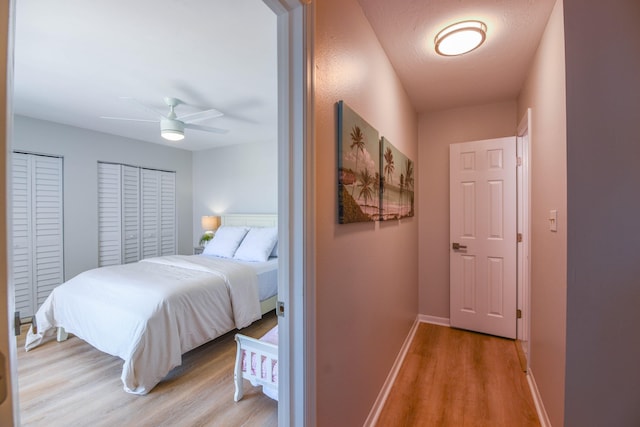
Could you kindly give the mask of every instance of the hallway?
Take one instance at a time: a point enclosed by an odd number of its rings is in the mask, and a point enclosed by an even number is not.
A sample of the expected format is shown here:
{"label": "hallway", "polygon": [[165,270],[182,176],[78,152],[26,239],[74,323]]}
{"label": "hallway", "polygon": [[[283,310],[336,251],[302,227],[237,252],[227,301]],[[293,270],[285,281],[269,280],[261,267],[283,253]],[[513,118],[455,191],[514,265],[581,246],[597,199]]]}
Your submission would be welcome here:
{"label": "hallway", "polygon": [[404,427],[419,426],[457,426],[540,426],[525,374],[521,369],[514,341],[436,325],[420,323],[391,392],[378,420],[377,426],[400,426]]}

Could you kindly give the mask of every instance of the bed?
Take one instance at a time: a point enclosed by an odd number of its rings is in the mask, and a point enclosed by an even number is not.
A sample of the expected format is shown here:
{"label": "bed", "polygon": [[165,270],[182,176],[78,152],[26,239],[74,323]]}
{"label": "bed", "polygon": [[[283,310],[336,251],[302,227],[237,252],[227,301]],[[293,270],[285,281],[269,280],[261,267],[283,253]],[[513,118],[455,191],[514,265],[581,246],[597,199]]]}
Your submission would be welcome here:
{"label": "bed", "polygon": [[[84,272],[55,288],[34,316],[34,323],[28,333],[25,345],[27,351],[54,338],[57,332],[59,340],[64,340],[69,332],[100,350],[124,360],[121,378],[126,392],[141,395],[146,394],[175,367],[180,365],[183,354],[232,330],[244,328],[260,318],[266,312],[275,308],[277,285],[277,249],[269,250],[265,260],[249,260],[245,257],[234,258],[243,249],[245,255],[255,253],[258,241],[255,237],[267,233],[272,236],[278,219],[275,215],[230,215],[222,217],[222,225],[201,255],[176,255],[145,259],[135,263],[98,268]],[[238,242],[230,253],[228,243],[223,237],[231,234]],[[259,250],[265,252],[264,243]]]}
{"label": "bed", "polygon": [[240,334],[235,334],[235,339],[237,343],[237,349],[234,373],[234,378],[235,388],[234,399],[236,402],[242,399],[243,395],[243,380],[246,379],[254,386],[262,386],[263,393],[274,400],[278,400],[278,328],[277,325],[259,339],[257,339]]}

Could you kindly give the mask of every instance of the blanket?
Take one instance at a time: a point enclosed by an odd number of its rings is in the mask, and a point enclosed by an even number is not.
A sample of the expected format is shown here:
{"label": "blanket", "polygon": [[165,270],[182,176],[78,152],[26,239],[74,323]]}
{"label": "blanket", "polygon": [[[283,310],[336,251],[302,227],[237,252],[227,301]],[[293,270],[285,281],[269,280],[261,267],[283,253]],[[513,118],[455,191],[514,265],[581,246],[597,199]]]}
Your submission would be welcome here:
{"label": "blanket", "polygon": [[182,354],[231,330],[245,327],[261,317],[256,275],[250,268],[230,261],[208,257],[186,256],[170,256],[146,259],[136,263],[98,268],[84,272],[54,289],[35,315],[35,327],[30,328],[24,349],[29,350],[54,337],[56,327],[64,327],[66,331],[77,336],[103,352],[122,358],[124,362],[121,378],[126,392],[145,395],[175,367],[180,365]]}

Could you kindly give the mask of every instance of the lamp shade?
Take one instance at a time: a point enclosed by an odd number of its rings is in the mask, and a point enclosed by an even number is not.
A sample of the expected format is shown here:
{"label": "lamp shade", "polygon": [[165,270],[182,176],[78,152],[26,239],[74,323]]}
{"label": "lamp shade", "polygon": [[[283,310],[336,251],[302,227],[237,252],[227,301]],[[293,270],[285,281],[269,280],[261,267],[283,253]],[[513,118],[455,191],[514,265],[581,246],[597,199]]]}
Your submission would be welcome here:
{"label": "lamp shade", "polygon": [[214,231],[220,226],[221,220],[220,216],[202,216],[201,221],[201,225],[203,230],[208,231]]}

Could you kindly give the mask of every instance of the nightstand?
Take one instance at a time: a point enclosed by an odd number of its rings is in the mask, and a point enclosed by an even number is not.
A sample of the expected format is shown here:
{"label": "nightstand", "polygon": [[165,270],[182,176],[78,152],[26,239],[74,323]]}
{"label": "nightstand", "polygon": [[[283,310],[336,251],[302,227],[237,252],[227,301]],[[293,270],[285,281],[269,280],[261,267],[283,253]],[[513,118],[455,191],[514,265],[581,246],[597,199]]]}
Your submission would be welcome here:
{"label": "nightstand", "polygon": [[201,247],[194,247],[193,252],[194,255],[202,254],[203,253],[203,249],[205,248]]}

